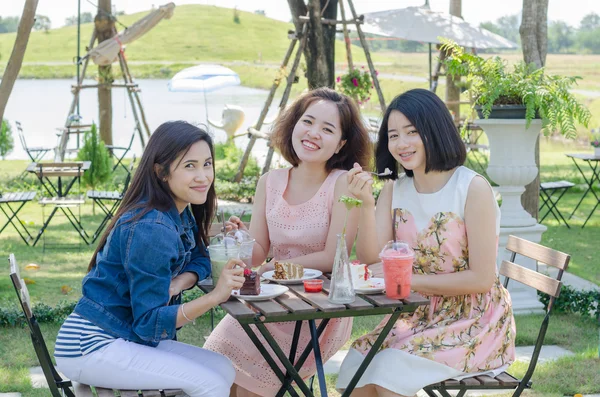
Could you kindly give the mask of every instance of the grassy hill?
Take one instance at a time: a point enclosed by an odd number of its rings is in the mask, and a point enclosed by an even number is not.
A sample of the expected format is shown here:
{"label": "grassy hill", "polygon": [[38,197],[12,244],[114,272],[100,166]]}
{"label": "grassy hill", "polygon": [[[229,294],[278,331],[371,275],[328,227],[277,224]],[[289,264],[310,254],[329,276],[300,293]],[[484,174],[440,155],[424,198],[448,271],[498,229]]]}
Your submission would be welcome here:
{"label": "grassy hill", "polygon": [[[293,28],[293,24],[279,21],[249,12],[239,12],[240,24],[234,22],[232,9],[201,5],[184,5],[176,7],[172,19],[161,21],[152,31],[133,43],[127,45],[126,55],[130,61],[246,61],[281,62],[289,44],[286,31]],[[32,32],[24,62],[70,62],[76,54],[77,26],[69,26],[45,32]],[[0,65],[5,66],[15,39],[15,33],[0,34]],[[81,26],[81,42],[83,55],[91,37],[93,24],[89,23]],[[120,22],[128,26],[148,13],[145,12],[118,17]],[[336,48],[337,55],[343,60],[345,56],[344,44],[340,41]],[[355,56],[359,62],[364,60],[364,55],[359,54],[360,48],[356,47]],[[123,26],[117,25],[118,30],[122,30]]]}

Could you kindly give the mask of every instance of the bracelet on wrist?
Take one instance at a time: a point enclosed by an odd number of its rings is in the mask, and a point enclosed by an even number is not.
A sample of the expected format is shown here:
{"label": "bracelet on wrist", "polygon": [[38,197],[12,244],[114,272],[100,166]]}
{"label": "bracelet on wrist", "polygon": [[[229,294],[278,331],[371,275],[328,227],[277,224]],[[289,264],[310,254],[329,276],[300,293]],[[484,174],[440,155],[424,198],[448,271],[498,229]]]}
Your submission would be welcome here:
{"label": "bracelet on wrist", "polygon": [[184,310],[185,303],[184,302],[181,306],[181,312],[183,316],[187,321],[191,322],[194,321],[190,319],[186,314]]}

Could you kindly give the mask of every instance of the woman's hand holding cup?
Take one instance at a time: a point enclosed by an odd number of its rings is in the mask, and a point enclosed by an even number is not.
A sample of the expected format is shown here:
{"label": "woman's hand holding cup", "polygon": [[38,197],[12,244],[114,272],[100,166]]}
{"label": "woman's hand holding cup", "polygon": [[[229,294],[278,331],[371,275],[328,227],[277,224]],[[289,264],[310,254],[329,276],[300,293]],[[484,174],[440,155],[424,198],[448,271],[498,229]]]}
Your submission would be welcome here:
{"label": "woman's hand holding cup", "polygon": [[231,294],[232,290],[237,290],[241,288],[245,280],[243,274],[245,264],[240,259],[232,258],[227,263],[223,269],[218,280],[217,284],[211,293],[217,300],[219,304],[228,300]]}

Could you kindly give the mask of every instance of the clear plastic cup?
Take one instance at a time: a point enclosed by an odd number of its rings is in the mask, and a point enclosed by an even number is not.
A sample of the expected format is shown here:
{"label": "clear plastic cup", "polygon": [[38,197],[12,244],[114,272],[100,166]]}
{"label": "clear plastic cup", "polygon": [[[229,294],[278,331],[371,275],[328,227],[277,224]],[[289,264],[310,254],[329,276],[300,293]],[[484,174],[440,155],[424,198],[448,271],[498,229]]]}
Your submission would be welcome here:
{"label": "clear plastic cup", "polygon": [[240,250],[240,246],[234,243],[228,244],[213,244],[208,247],[211,264],[211,275],[213,282],[213,286],[217,284],[219,277],[223,269],[229,260],[233,258],[239,258]]}
{"label": "clear plastic cup", "polygon": [[401,241],[394,242],[390,241],[384,247],[380,253],[379,256],[382,261],[386,294],[387,297],[394,299],[406,299],[410,294],[410,288],[412,276],[412,269],[414,258],[414,252],[407,242]]}

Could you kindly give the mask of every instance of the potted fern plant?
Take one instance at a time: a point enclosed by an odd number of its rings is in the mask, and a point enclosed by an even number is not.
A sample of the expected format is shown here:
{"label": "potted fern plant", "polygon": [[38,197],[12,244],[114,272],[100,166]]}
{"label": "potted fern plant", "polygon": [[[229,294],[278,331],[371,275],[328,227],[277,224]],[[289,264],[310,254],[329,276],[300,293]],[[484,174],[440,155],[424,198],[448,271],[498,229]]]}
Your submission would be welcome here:
{"label": "potted fern plant", "polygon": [[582,77],[550,75],[545,72],[544,68],[536,69],[532,64],[528,65],[523,62],[518,63],[510,70],[506,61],[498,56],[486,59],[474,54],[466,52],[463,47],[450,40],[444,39],[442,49],[450,55],[444,60],[448,74],[454,77],[465,76],[469,93],[474,99],[473,106],[481,119],[525,119],[527,128],[534,119],[543,119],[543,131],[546,135],[556,131],[570,138],[575,138],[577,133],[575,125],[579,123],[587,127],[591,116],[587,108],[578,101],[569,91]]}
{"label": "potted fern plant", "polygon": [[556,131],[571,139],[577,136],[576,123],[587,126],[591,116],[587,108],[578,101],[569,91],[580,77],[567,77],[547,74],[543,68],[538,69],[523,62],[516,64],[511,70],[504,59],[497,57],[485,59],[477,55],[466,52],[463,48],[450,40],[443,40],[442,49],[449,55],[444,62],[449,76],[465,76],[469,94],[473,100],[473,108],[478,112],[480,119],[475,122],[485,131],[490,143],[490,160],[486,171],[489,177],[499,185],[498,190],[502,196],[502,214],[500,226],[505,227],[540,227],[535,219],[528,214],[521,205],[521,195],[525,190],[525,186],[534,180],[538,172],[535,160],[535,147],[540,131],[547,135]]}

